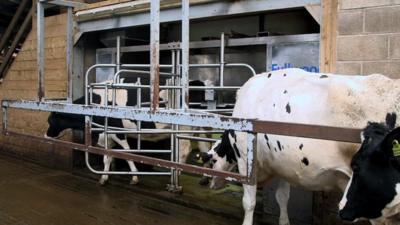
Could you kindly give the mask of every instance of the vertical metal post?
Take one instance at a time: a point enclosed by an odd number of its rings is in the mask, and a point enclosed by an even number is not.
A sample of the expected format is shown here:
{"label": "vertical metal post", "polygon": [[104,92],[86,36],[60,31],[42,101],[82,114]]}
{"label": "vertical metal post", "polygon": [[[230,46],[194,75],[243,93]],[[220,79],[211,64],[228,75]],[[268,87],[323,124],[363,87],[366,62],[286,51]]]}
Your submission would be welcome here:
{"label": "vertical metal post", "polygon": [[44,5],[39,1],[37,1],[37,58],[38,80],[38,100],[43,102],[45,93],[44,80],[44,53],[45,55],[44,48]]}
{"label": "vertical metal post", "polygon": [[2,130],[4,136],[7,132],[7,109],[6,107],[2,107],[2,117],[3,115],[2,119],[3,117],[2,122]]}
{"label": "vertical metal post", "polygon": [[[121,60],[120,62],[121,55],[121,40],[120,36],[117,36],[117,40],[116,45],[117,46],[116,51],[116,71],[114,72],[118,73],[119,72],[121,67]],[[114,107],[116,104],[116,90],[114,87],[112,90],[112,106]],[[120,83],[120,79],[118,77],[118,81],[117,79],[116,83]]]}
{"label": "vertical metal post", "polygon": [[[108,117],[105,117],[104,120],[105,120],[104,123],[104,138],[105,136],[104,142],[104,146],[105,150],[108,150],[109,146],[108,148]],[[107,107],[108,107],[108,84],[106,84],[104,91],[104,106]]]}
{"label": "vertical metal post", "polygon": [[247,176],[251,184],[255,184],[256,183],[257,173],[257,134],[252,133],[248,133],[247,136]]}
{"label": "vertical metal post", "polygon": [[154,112],[158,108],[159,98],[159,74],[160,70],[159,65],[159,57],[160,23],[159,19],[160,13],[160,0],[152,0],[150,6],[151,4],[150,17],[151,15],[150,22],[151,20],[150,29],[151,33],[150,34],[150,65],[151,63],[150,70],[150,88],[151,110]]}
{"label": "vertical metal post", "polygon": [[[175,76],[175,81],[174,85],[180,86],[181,84],[181,75],[180,60],[181,52],[178,50],[176,53],[176,72],[177,76]],[[174,90],[175,96],[175,107],[173,108],[180,108],[180,104],[181,98],[180,98],[182,90],[176,89]]]}
{"label": "vertical metal post", "polygon": [[[137,91],[137,107],[139,108],[143,107],[141,105],[142,103],[141,98],[141,94],[142,88],[138,88]],[[141,135],[139,132],[137,135],[137,149],[140,150],[141,148]],[[137,125],[137,131],[140,131],[141,129],[141,121],[136,121]],[[137,85],[141,85],[141,79],[139,78],[137,78]]]}
{"label": "vertical metal post", "polygon": [[73,57],[73,52],[72,54],[73,46],[73,9],[72,7],[68,7],[67,12],[67,22],[66,43],[66,51],[67,77],[67,100],[68,102],[72,102],[72,86],[73,77],[72,79],[73,73],[72,65]]}
{"label": "vertical metal post", "polygon": [[221,39],[220,56],[220,71],[219,69],[220,77],[220,84],[221,88],[223,86],[224,78],[224,69],[225,63],[224,59],[225,43],[225,34],[223,33],[221,33]]}
{"label": "vertical metal post", "polygon": [[181,83],[182,87],[181,100],[182,105],[181,106],[182,109],[186,109],[188,108],[189,96],[188,86],[189,80],[189,6],[190,8],[189,0],[182,0],[182,31],[181,35],[182,35],[181,39],[182,45],[181,44],[182,52],[182,64]]}

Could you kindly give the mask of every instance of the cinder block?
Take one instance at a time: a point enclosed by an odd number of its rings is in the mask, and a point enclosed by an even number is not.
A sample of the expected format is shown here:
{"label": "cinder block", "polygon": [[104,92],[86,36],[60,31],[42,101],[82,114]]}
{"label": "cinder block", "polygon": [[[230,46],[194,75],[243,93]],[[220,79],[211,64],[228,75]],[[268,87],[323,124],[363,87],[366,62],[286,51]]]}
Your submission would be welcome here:
{"label": "cinder block", "polygon": [[390,58],[393,59],[400,59],[400,34],[398,34],[390,37],[390,48],[389,50],[390,54]]}
{"label": "cinder block", "polygon": [[400,77],[400,60],[396,60],[398,61],[382,62],[364,62],[363,65],[363,74],[367,75],[370,74],[378,73],[379,74],[383,74],[389,77],[399,79]]}
{"label": "cinder block", "polygon": [[349,75],[360,75],[361,73],[361,62],[354,62],[356,63],[350,62],[352,63],[346,62],[337,62],[336,69],[336,73],[340,74]]}
{"label": "cinder block", "polygon": [[50,69],[45,71],[46,75],[45,77],[46,81],[65,81],[67,80],[67,76],[66,71],[65,69],[54,69],[50,70]]}
{"label": "cinder block", "polygon": [[53,26],[49,26],[45,28],[45,38],[54,37],[58,37],[62,36],[62,37],[66,38],[66,26],[60,25],[55,25]]}
{"label": "cinder block", "polygon": [[364,14],[362,10],[346,10],[348,11],[343,11],[339,12],[338,19],[338,27],[339,35],[358,34],[362,33],[363,31],[363,16]]}
{"label": "cinder block", "polygon": [[339,4],[341,9],[349,9],[366,8],[371,7],[384,6],[393,4],[392,0],[340,0]]}
{"label": "cinder block", "polygon": [[60,69],[66,69],[66,60],[64,59],[45,59],[45,69],[51,69],[49,70]]}
{"label": "cinder block", "polygon": [[350,35],[348,36],[339,36],[338,41],[338,48],[337,46],[338,51],[337,56],[338,54],[338,61],[345,61],[368,60],[374,60],[387,59],[388,55],[388,37],[383,35],[354,36]]}
{"label": "cinder block", "polygon": [[395,6],[397,7],[389,7],[379,8],[367,9],[365,13],[365,32],[371,33],[394,32],[400,32],[400,6]]}

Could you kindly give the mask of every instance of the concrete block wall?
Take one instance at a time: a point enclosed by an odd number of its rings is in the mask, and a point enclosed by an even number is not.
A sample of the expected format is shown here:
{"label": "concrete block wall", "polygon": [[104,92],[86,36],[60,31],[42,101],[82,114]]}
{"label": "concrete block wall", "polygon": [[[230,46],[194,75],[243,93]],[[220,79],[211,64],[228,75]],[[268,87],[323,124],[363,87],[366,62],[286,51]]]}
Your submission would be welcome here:
{"label": "concrete block wall", "polygon": [[339,0],[338,21],[337,58],[337,73],[349,74],[353,75],[360,74],[366,75],[376,73],[381,73],[394,78],[400,78],[400,0]]}
{"label": "concrete block wall", "polygon": [[[67,81],[66,66],[66,43],[65,39],[66,29],[66,14],[62,14],[56,16],[46,17],[45,22],[45,94],[46,98],[66,98]],[[37,43],[36,34],[36,24],[34,20],[32,29],[24,43],[21,50],[8,71],[0,86],[0,99],[20,99],[33,100],[37,99],[37,64],[36,47]],[[6,153],[21,158],[27,159],[42,164],[58,168],[68,168],[71,162],[71,151],[56,151],[53,146],[45,142],[38,142],[20,138],[0,136],[0,153]],[[8,127],[10,130],[39,136],[43,136],[47,128],[47,121],[48,113],[23,110],[10,109],[8,115]]]}

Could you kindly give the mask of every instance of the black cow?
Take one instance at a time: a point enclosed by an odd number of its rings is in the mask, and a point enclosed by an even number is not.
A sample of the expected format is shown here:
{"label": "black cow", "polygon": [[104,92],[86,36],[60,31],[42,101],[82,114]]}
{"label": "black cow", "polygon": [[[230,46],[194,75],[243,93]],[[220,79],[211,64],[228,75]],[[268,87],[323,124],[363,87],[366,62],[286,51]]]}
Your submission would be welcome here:
{"label": "black cow", "polygon": [[360,149],[354,156],[351,163],[353,174],[340,203],[340,217],[344,220],[351,221],[355,221],[362,218],[371,219],[373,224],[400,224],[399,216],[400,204],[400,128],[394,129],[396,121],[396,114],[387,114],[386,120],[386,124],[381,123],[369,122],[367,126],[362,133],[363,142]]}

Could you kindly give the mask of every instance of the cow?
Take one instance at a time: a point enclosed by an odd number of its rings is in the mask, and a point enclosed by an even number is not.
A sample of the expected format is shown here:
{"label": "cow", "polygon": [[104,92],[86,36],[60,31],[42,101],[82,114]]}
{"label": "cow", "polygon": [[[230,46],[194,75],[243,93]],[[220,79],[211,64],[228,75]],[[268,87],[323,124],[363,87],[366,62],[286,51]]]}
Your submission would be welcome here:
{"label": "cow", "polygon": [[359,150],[352,159],[351,166],[353,173],[345,192],[339,205],[339,214],[342,219],[348,221],[356,221],[360,219],[374,219],[373,224],[380,224],[391,225],[400,224],[400,147],[399,143],[400,139],[400,127],[394,130],[397,114],[388,114],[386,124],[373,122],[369,122],[363,131],[361,136],[363,141]]}
{"label": "cow", "polygon": [[[233,113],[233,117],[252,119],[332,126],[361,128],[369,121],[383,121],[388,112],[399,113],[400,93],[399,87],[400,81],[376,74],[367,76],[348,76],[328,74],[316,74],[297,69],[286,69],[256,75],[247,81],[237,94],[237,99]],[[259,133],[257,137],[257,185],[267,185],[273,178],[280,178],[295,186],[299,186],[312,191],[326,191],[337,190],[344,191],[352,173],[350,162],[353,155],[357,152],[359,144],[267,134]],[[212,156],[215,162],[213,168],[223,170],[227,169],[230,163],[229,158],[229,151],[236,158],[240,175],[246,175],[247,143],[247,134],[242,132],[228,132],[219,144],[218,149]],[[256,185],[244,185],[243,206],[245,212],[243,224],[249,225],[253,224],[253,214],[256,201]],[[290,189],[288,184],[284,184],[278,195],[278,202],[282,208],[286,208]],[[288,215],[281,215],[279,225],[289,224]],[[285,210],[281,213],[287,214]]]}
{"label": "cow", "polygon": [[[85,128],[85,117],[82,115],[52,112],[48,118],[48,122],[49,126],[45,135],[46,138],[59,138],[64,130],[69,129],[81,130],[82,132]],[[112,147],[118,144],[120,146],[124,149],[130,149],[126,134],[108,134],[108,147]],[[133,129],[137,129],[136,121],[108,118],[108,126],[112,127]],[[179,158],[179,162],[186,162],[191,149],[191,144],[189,140],[180,140],[179,143],[180,153]],[[151,142],[165,142],[166,139],[170,140],[170,134],[141,134],[141,140]],[[116,106],[123,106],[127,105],[128,99],[128,92],[124,89],[118,89],[116,92]],[[105,101],[104,96],[104,89],[95,89],[92,94],[91,99],[93,104],[104,105]],[[105,134],[102,132],[93,132],[92,137],[92,142],[102,147],[105,147]],[[170,128],[168,125],[142,121],[141,124],[141,129],[161,129]],[[192,91],[188,94],[192,94],[189,100],[201,101],[204,97],[204,91]],[[113,158],[105,155],[103,159],[104,163],[104,172],[108,172]],[[100,125],[104,125],[104,118],[96,116],[93,116],[93,122]],[[99,182],[102,186],[108,181],[108,175],[102,175]],[[85,97],[83,96],[72,102],[75,104],[85,104]],[[131,171],[136,172],[138,171],[135,165],[132,161],[127,161]],[[188,84],[192,86],[204,86],[203,82],[195,80]],[[199,144],[199,146],[204,153],[210,147],[205,143]],[[111,105],[112,95],[112,90],[108,90],[108,104]],[[131,184],[137,184],[139,181],[137,176],[132,176]],[[129,137],[137,138],[137,135],[132,134],[128,134]],[[103,83],[108,83],[112,81],[106,81]],[[190,127],[185,127],[188,129],[193,129]]]}

